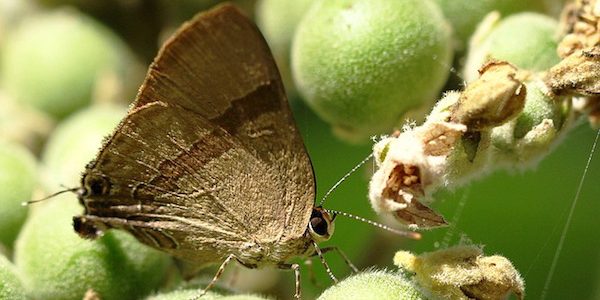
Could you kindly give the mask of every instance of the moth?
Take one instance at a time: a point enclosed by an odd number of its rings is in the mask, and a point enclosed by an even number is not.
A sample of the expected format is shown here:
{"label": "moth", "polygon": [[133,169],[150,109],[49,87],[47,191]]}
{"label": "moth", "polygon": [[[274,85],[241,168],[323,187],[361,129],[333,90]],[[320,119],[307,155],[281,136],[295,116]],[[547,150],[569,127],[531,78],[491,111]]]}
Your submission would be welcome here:
{"label": "moth", "polygon": [[311,163],[290,111],[280,76],[269,48],[256,26],[232,5],[225,4],[197,16],[183,25],[163,46],[149,69],[144,82],[128,113],[102,147],[94,160],[85,167],[77,194],[86,211],[73,219],[74,230],[82,237],[93,239],[112,228],[128,231],[141,242],[201,266],[221,263],[221,267],[205,291],[213,285],[227,264],[233,260],[249,268],[268,266],[294,270],[296,278],[295,298],[300,298],[299,265],[287,263],[294,257],[321,254],[317,243],[329,239],[334,229],[333,222],[335,215],[315,205],[315,180]]}

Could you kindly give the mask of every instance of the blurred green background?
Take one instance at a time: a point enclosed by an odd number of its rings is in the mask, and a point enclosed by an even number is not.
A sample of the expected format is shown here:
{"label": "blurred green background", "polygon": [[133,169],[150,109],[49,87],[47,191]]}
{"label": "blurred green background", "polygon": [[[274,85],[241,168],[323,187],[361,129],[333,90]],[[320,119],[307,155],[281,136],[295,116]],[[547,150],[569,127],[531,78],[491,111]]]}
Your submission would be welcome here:
{"label": "blurred green background", "polygon": [[[0,138],[28,147],[38,158],[45,150],[45,142],[53,127],[72,114],[89,106],[123,107],[132,100],[147,66],[156,53],[162,41],[183,21],[220,1],[178,0],[112,0],[108,1],[80,0],[44,0],[34,1],[0,0],[0,71]],[[397,269],[392,263],[393,252],[402,249],[422,253],[465,242],[484,245],[486,254],[501,254],[510,259],[521,273],[526,283],[526,294],[529,299],[538,299],[542,294],[554,255],[596,134],[586,122],[582,122],[535,168],[524,171],[498,171],[452,191],[439,191],[433,207],[452,222],[451,227],[423,232],[423,240],[414,241],[399,237],[356,220],[338,217],[334,237],[321,246],[339,246],[359,268]],[[21,27],[66,7],[69,14],[97,29],[100,40],[109,41],[106,47],[118,52],[119,59],[106,59],[84,86],[87,92],[75,95],[77,102],[68,113],[54,114],[38,110],[37,101],[59,101],[55,98],[34,100],[22,99],[5,84],[15,67],[27,80],[23,85],[41,89],[56,72],[79,70],[77,61],[67,68],[53,66],[48,69],[31,68],[31,57],[11,56],[7,58],[5,48],[15,47],[13,36]],[[557,265],[545,299],[600,299],[600,219],[596,216],[600,210],[600,186],[597,179],[600,175],[600,158],[595,157],[591,162]],[[291,106],[311,158],[317,179],[319,200],[330,187],[371,152],[370,144],[348,144],[333,135],[329,126],[313,113],[298,96],[289,78],[288,46],[277,53],[290,95]],[[393,222],[378,218],[372,210],[367,195],[368,180],[374,169],[372,162],[368,162],[339,186],[326,202],[325,207],[346,212],[395,226]],[[275,282],[256,292],[288,299],[293,294],[294,278],[292,273],[276,271],[261,274],[278,278],[258,281]],[[311,284],[309,267],[302,267],[303,292],[307,300],[316,297],[323,288],[332,284],[318,260],[314,259],[313,268],[320,286]],[[39,180],[46,189],[35,195],[44,195],[58,188],[53,180],[62,179],[62,172],[73,173],[77,166],[65,165],[66,170],[43,170]],[[79,51],[76,44],[68,44],[70,32],[61,36],[37,32],[46,35],[45,43],[56,43],[58,51]],[[325,255],[334,273],[340,279],[350,275],[350,270],[338,255],[332,252]],[[58,83],[52,83],[66,99],[80,88],[74,88],[75,81],[58,88]],[[241,272],[236,282],[246,290],[245,281],[252,282],[254,275]],[[234,1],[254,17],[254,1]],[[0,252],[13,261],[13,243],[0,247]],[[22,42],[25,48],[53,49],[48,45]],[[205,277],[214,275],[214,269],[202,271]],[[115,108],[115,120],[123,111]],[[174,286],[173,278],[162,286]],[[81,135],[85,136],[87,127],[81,126]],[[456,89],[458,85],[451,82],[446,86]],[[83,62],[96,58],[83,56]],[[560,0],[552,2],[554,11]],[[221,283],[226,285],[230,281],[226,278]],[[66,44],[76,48],[64,49]]]}

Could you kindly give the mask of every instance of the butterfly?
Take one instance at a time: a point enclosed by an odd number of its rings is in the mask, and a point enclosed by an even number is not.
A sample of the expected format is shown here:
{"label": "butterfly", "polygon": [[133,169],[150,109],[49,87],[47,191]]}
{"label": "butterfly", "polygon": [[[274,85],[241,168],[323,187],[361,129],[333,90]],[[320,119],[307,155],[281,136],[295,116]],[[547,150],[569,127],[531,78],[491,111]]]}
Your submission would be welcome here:
{"label": "butterfly", "polygon": [[234,6],[225,4],[197,16],[183,25],[160,49],[128,113],[102,147],[94,160],[85,167],[77,194],[85,210],[83,215],[73,217],[74,230],[81,236],[94,239],[110,228],[128,231],[141,242],[201,266],[222,263],[221,267],[205,291],[213,285],[228,262],[234,260],[249,268],[268,266],[294,270],[296,277],[296,298],[300,298],[299,265],[287,263],[293,258],[321,253],[317,243],[329,239],[333,232],[335,215],[315,205],[315,179],[311,163],[293,119],[279,73],[267,44],[256,26]]}

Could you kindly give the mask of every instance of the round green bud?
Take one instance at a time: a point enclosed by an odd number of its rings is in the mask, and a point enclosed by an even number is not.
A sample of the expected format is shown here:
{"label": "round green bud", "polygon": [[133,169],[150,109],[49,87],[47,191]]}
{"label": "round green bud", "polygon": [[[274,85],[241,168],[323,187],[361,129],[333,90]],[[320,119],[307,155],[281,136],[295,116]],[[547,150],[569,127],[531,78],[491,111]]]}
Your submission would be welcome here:
{"label": "round green bud", "polygon": [[528,11],[547,11],[551,8],[547,6],[546,0],[530,0],[526,1],[520,0],[479,0],[475,1],[469,0],[435,0],[442,10],[446,18],[451,24],[453,28],[454,42],[456,49],[460,51],[464,50],[470,37],[474,33],[477,26],[489,12],[496,11],[503,15],[508,15],[519,12]]}
{"label": "round green bud", "polygon": [[490,136],[492,144],[497,150],[493,152],[495,161],[499,164],[504,163],[521,167],[528,167],[534,165],[552,149],[552,145],[559,141],[558,135],[564,134],[569,130],[562,130],[570,110],[569,102],[564,98],[558,98],[548,95],[546,86],[541,81],[535,80],[526,83],[527,89],[527,94],[524,108],[517,118],[503,125],[493,129]]}
{"label": "round green bud", "polygon": [[487,61],[491,59],[504,60],[509,62],[521,69],[532,71],[544,71],[561,61],[556,51],[557,47],[556,33],[559,24],[552,18],[536,13],[519,13],[498,21],[493,19],[487,20],[493,24],[482,24],[482,26],[489,26],[489,31],[483,32],[472,42],[465,66],[464,74],[468,82],[478,78],[477,70]]}
{"label": "round green bud", "polygon": [[112,132],[126,112],[124,107],[109,105],[104,106],[93,106],[74,114],[60,124],[50,137],[42,154],[43,170],[43,182],[49,190],[53,190],[58,189],[62,186],[72,187],[80,184],[81,173],[84,169],[85,165],[95,157],[101,146],[103,138]]}
{"label": "round green bud", "polygon": [[[199,294],[202,290],[202,288],[190,288],[188,289],[178,289],[173,291],[167,292],[160,292],[149,297],[145,300],[187,300],[191,299]],[[211,300],[216,300],[221,298],[222,296],[216,293],[208,291],[204,296],[203,294],[202,299]]]}
{"label": "round green bud", "polygon": [[[200,287],[196,289],[188,289],[176,290],[171,292],[156,294],[146,299],[148,300],[187,300],[191,299],[199,294],[202,290]],[[213,292],[208,292],[200,299],[213,300],[263,300],[270,299],[261,296],[248,294],[223,296]]]}
{"label": "round green bud", "polygon": [[[25,148],[19,145],[6,142],[0,140],[0,185],[2,188],[0,190],[0,243],[6,247],[11,248],[26,218],[28,209],[20,203],[30,200],[34,188],[37,182],[36,162],[34,156]],[[1,297],[0,299],[6,299]]]}
{"label": "round green bud", "polygon": [[0,254],[0,299],[26,299],[25,291],[13,265],[7,258]]}
{"label": "round green bud", "polygon": [[82,213],[82,209],[73,194],[62,194],[36,206],[27,221],[17,241],[15,249],[15,263],[19,271],[23,276],[23,282],[29,297],[36,299],[54,299],[69,300],[82,299],[88,290],[92,290],[103,299],[139,299],[160,286],[166,276],[170,258],[164,253],[141,244],[131,235],[123,231],[111,230],[95,241],[82,239],[73,231],[72,217]]}
{"label": "round green bud", "polygon": [[546,88],[542,82],[538,81],[526,82],[527,92],[525,105],[521,114],[517,117],[514,132],[514,137],[518,139],[523,137],[536,126],[542,123],[544,119],[552,120],[553,126],[557,131],[561,128],[566,117],[566,112],[565,108],[562,104],[563,102],[550,96],[545,92]]}
{"label": "round green bud", "polygon": [[24,20],[17,29],[8,36],[5,42],[0,63],[0,74],[3,86],[8,93],[18,101],[42,110],[57,118],[61,118],[78,109],[87,105],[91,100],[96,88],[108,81],[119,84],[125,76],[125,62],[129,60],[122,42],[100,24],[74,10],[61,10],[53,12],[35,15]]}
{"label": "round green bud", "polygon": [[301,95],[320,117],[332,124],[336,134],[349,140],[365,142],[370,135],[390,132],[394,126],[401,124],[411,110],[428,110],[448,76],[451,59],[450,31],[439,8],[431,1],[415,0],[392,1],[384,0],[321,0],[313,4],[298,26],[292,47],[292,66],[295,83]]}
{"label": "round green bud", "polygon": [[393,273],[385,271],[369,271],[352,276],[327,289],[317,298],[321,300],[354,299],[394,299],[417,300],[426,299],[411,281],[407,280],[404,276],[398,273]]}
{"label": "round green bud", "polygon": [[244,294],[240,295],[234,295],[224,296],[217,299],[224,300],[265,300],[270,299],[262,296],[261,296],[249,294]]}

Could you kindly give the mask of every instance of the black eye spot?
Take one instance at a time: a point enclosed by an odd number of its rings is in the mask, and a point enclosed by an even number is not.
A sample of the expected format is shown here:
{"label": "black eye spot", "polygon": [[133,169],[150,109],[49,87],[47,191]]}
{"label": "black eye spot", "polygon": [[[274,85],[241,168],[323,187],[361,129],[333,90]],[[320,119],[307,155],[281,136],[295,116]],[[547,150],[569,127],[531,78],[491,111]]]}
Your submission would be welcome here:
{"label": "black eye spot", "polygon": [[311,225],[312,228],[315,233],[322,236],[328,235],[328,225],[326,221],[324,220],[322,216],[318,216],[316,217],[312,217],[310,221]]}
{"label": "black eye spot", "polygon": [[110,187],[110,183],[106,178],[102,177],[91,177],[86,179],[86,186],[87,194],[91,196],[96,196],[108,194]]}
{"label": "black eye spot", "polygon": [[102,194],[103,188],[103,183],[100,181],[92,181],[90,184],[90,188],[92,195],[98,195]]}

